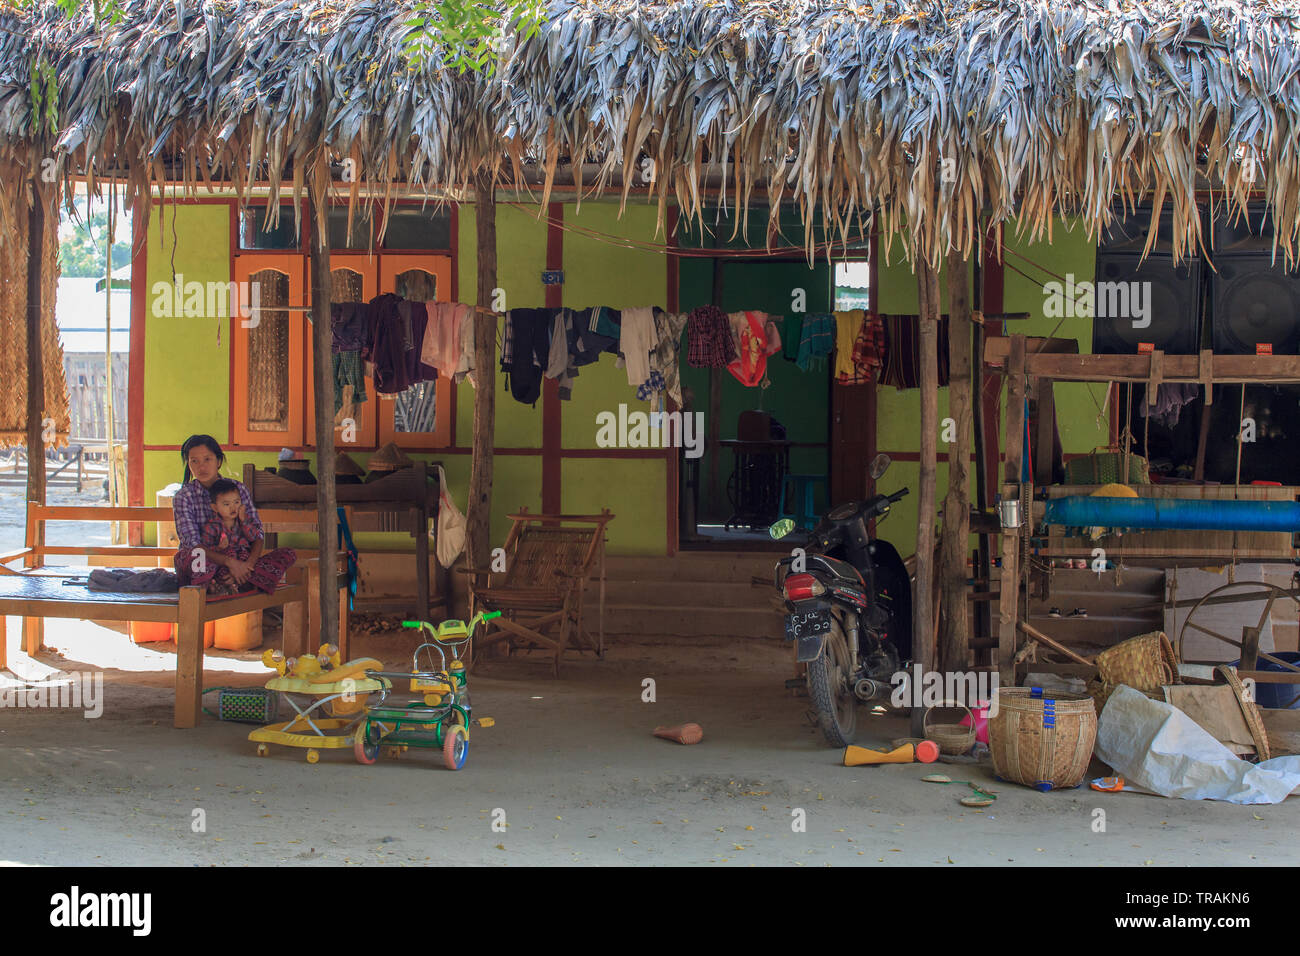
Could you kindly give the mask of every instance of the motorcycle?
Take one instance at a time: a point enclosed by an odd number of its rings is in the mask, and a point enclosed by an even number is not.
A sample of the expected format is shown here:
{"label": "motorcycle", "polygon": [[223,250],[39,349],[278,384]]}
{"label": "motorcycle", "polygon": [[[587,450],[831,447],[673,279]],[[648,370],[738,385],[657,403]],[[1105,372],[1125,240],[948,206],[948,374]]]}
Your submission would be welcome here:
{"label": "motorcycle", "polygon": [[[844,503],[830,510],[807,536],[802,547],[776,565],[774,582],[786,605],[785,639],[796,643],[798,661],[806,663],[807,687],[826,740],[835,747],[848,746],[855,737],[857,703],[887,698],[893,690],[892,676],[910,664],[912,627],[910,578],[895,547],[870,535],[868,522],[885,517],[893,504],[909,493],[906,488],[892,494]],[[785,517],[772,525],[769,533],[775,540],[791,537],[795,530],[794,520]],[[870,463],[872,481],[880,478],[892,462],[883,452]]]}

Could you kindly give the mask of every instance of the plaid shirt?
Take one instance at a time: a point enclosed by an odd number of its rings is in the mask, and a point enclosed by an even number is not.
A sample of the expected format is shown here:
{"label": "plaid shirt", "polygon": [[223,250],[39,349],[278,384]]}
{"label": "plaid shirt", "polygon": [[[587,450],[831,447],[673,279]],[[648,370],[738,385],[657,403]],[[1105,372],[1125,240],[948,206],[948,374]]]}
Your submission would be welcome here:
{"label": "plaid shirt", "polygon": [[220,517],[215,515],[204,524],[201,530],[201,545],[205,548],[233,556],[241,560],[247,560],[253,546],[261,537],[260,531],[254,531],[251,525],[236,519],[234,528],[229,529],[225,527]]}
{"label": "plaid shirt", "polygon": [[697,308],[690,313],[687,326],[688,340],[688,363],[695,368],[716,368],[725,367],[736,360],[737,356],[728,318],[718,307],[709,305]]}
{"label": "plaid shirt", "polygon": [[[203,526],[214,517],[209,492],[198,480],[189,480],[173,498],[173,507],[176,530],[181,549],[187,549],[202,545]],[[247,519],[244,523],[257,540],[263,536],[263,529],[250,494],[242,483],[236,482]]]}

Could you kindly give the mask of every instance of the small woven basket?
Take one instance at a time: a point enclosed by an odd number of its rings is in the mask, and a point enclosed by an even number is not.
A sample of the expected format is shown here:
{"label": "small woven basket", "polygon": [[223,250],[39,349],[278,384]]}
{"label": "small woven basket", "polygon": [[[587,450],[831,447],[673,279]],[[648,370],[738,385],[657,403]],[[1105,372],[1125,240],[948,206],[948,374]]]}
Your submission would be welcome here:
{"label": "small woven basket", "polygon": [[970,726],[953,723],[941,723],[931,724],[930,719],[935,708],[928,709],[922,721],[924,737],[936,744],[942,754],[953,756],[965,754],[972,749],[976,739],[976,730],[974,717],[969,708],[963,705],[944,702],[943,707],[959,707],[967,712],[970,719]]}

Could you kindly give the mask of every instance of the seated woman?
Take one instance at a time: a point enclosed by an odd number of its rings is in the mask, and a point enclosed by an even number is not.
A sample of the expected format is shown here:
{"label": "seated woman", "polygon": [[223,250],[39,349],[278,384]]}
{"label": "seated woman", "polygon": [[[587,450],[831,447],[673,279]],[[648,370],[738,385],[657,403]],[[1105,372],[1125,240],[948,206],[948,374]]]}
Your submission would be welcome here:
{"label": "seated woman", "polygon": [[297,558],[292,548],[264,552],[264,533],[251,497],[243,483],[221,477],[219,472],[226,459],[218,443],[209,435],[192,435],[182,446],[181,454],[185,465],[182,488],[173,499],[174,518],[180,547],[175,557],[175,568],[181,585],[204,584],[211,594],[230,594],[255,588],[271,593]]}

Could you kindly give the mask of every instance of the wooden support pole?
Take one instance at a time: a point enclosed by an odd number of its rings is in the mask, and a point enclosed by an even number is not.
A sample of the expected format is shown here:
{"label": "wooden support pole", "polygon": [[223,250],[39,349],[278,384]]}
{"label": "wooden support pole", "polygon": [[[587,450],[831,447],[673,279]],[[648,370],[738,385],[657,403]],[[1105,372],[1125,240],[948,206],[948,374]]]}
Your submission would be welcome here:
{"label": "wooden support pole", "polygon": [[313,383],[317,456],[318,554],[320,573],[332,586],[320,588],[317,596],[319,631],[308,632],[309,650],[338,640],[339,620],[337,598],[333,585],[338,564],[337,549],[337,500],[334,464],[335,455],[331,304],[332,286],[329,240],[324,211],[328,206],[329,170],[322,160],[314,170],[310,192],[310,221],[314,224],[313,240],[310,244],[311,316],[313,324]]}
{"label": "wooden support pole", "polygon": [[467,511],[467,556],[470,567],[488,567],[490,563],[490,527],[494,456],[495,380],[497,319],[493,314],[481,310],[491,306],[497,284],[497,265],[495,171],[486,170],[479,173],[475,180],[477,247],[477,304],[480,308],[474,319],[474,411],[470,486]]}
{"label": "wooden support pole", "polygon": [[949,413],[955,424],[955,433],[948,450],[948,490],[944,505],[941,535],[941,590],[939,667],[945,670],[964,670],[968,665],[970,622],[967,594],[967,554],[970,531],[970,460],[972,448],[972,409],[971,300],[967,277],[967,264],[960,252],[953,250],[947,260],[948,303]]}
{"label": "wooden support pole", "polygon": [[[711,366],[708,370],[708,383],[709,389],[706,432],[709,457],[707,491],[703,512],[715,521],[719,516],[725,521],[729,514],[724,504],[720,481],[722,382],[722,370]],[[712,260],[712,281],[711,304],[721,309],[724,286],[724,262],[715,256]]]}
{"label": "wooden support pole", "polygon": [[913,633],[913,657],[926,672],[936,668],[933,595],[935,536],[938,371],[937,360],[939,308],[938,273],[929,262],[919,261],[917,267],[919,300],[920,420],[919,488]]}
{"label": "wooden support pole", "polygon": [[[1007,396],[1005,446],[1005,467],[1002,500],[1019,500],[1021,493],[1021,477],[1025,416],[1025,337],[1015,334],[1011,338],[1010,353],[1007,364]],[[1016,630],[1020,591],[1020,575],[1019,564],[1020,536],[1018,531],[1007,529],[1001,536],[1001,568],[999,602],[998,665],[1002,684],[1013,687],[1015,679],[1014,656],[1016,648]],[[1022,521],[1030,521],[1029,515],[1022,515]]]}
{"label": "wooden support pole", "polygon": [[31,185],[31,202],[29,206],[26,275],[26,295],[27,313],[26,330],[27,352],[27,501],[45,505],[46,499],[44,423],[45,413],[45,390],[42,341],[42,291],[46,226],[45,195],[38,178],[33,178]]}

